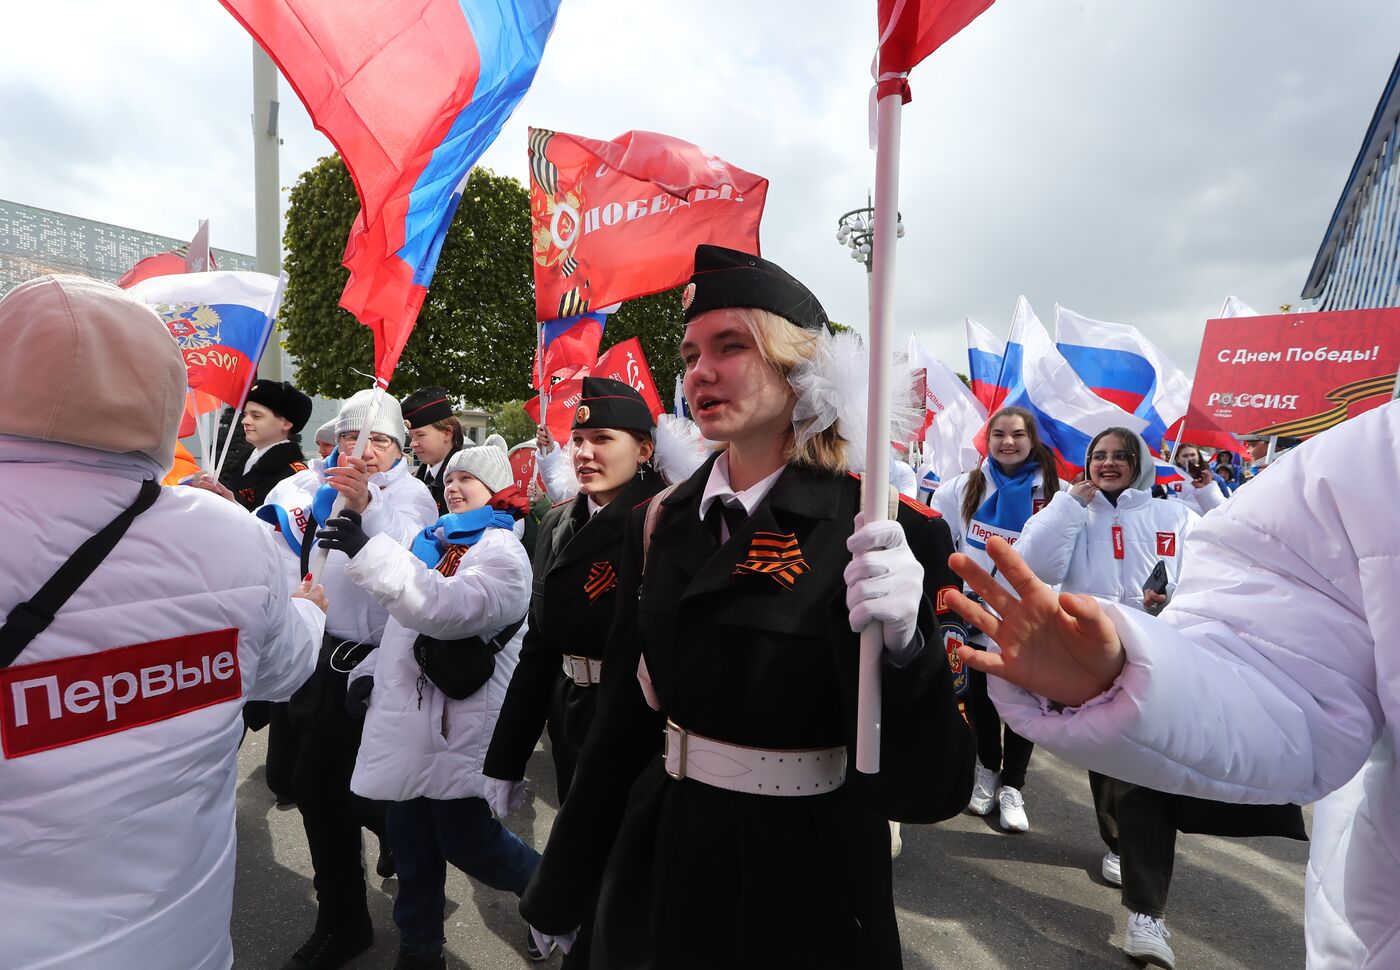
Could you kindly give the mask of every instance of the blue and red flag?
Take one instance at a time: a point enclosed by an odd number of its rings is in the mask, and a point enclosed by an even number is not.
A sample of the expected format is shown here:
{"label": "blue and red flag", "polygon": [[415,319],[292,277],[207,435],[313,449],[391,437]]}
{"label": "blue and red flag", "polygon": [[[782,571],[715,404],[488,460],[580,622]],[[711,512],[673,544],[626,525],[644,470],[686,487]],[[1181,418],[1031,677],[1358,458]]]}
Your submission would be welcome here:
{"label": "blue and red flag", "polygon": [[610,311],[615,307],[545,322],[541,326],[540,345],[537,356],[535,388],[547,388],[556,376],[572,377],[582,368],[590,369],[597,363],[599,347]]}
{"label": "blue and red flag", "polygon": [[375,334],[375,372],[379,382],[387,384],[417,319],[470,168],[492,142],[532,82],[557,14],[559,0],[407,0],[401,3],[358,3],[341,0],[220,0],[273,58],[306,106],[316,127],[336,145],[355,183],[361,202],[343,260],[351,275],[340,302]]}
{"label": "blue and red flag", "polygon": [[235,407],[241,406],[272,329],[278,295],[278,277],[252,272],[220,272],[155,276],[131,286],[127,291],[156,310],[179,346],[186,364],[189,387]]}
{"label": "blue and red flag", "polygon": [[[969,377],[973,395],[990,413],[996,410],[1007,389],[1002,381],[1008,347],[983,326],[970,318],[965,318],[969,363]],[[1019,350],[1017,346],[1017,358],[1009,369],[1017,374],[1020,370]]]}

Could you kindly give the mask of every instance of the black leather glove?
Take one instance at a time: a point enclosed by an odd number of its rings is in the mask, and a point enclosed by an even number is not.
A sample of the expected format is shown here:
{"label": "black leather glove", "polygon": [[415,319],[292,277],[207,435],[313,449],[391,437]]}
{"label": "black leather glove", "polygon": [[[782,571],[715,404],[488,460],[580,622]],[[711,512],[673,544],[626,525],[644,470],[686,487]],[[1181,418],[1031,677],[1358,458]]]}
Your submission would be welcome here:
{"label": "black leather glove", "polygon": [[343,510],[339,517],[328,520],[318,534],[318,545],[324,548],[343,552],[347,557],[352,558],[368,543],[369,537],[363,529],[361,516],[354,511]]}
{"label": "black leather glove", "polygon": [[347,687],[345,702],[346,711],[353,719],[362,720],[366,716],[373,687],[373,676],[363,676],[350,681]]}

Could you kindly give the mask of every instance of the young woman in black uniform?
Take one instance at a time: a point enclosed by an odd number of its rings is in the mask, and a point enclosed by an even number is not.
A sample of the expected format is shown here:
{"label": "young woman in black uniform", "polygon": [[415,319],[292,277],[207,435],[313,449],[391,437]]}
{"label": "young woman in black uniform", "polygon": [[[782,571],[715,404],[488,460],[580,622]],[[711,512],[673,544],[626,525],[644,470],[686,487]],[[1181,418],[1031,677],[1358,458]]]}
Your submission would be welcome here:
{"label": "young woman in black uniform", "polygon": [[[967,805],[975,762],[971,732],[957,709],[950,667],[935,611],[940,589],[958,584],[946,563],[952,545],[948,529],[929,509],[900,501],[896,521],[859,526],[859,481],[845,472],[846,442],[832,412],[805,390],[809,369],[831,354],[826,316],[812,293],[774,264],[743,253],[702,245],[686,300],[685,391],[701,433],[728,446],[674,490],[632,511],[623,547],[617,610],[595,722],[539,869],[521,901],[522,914],[543,934],[565,935],[593,914],[592,964],[600,968],[895,968],[902,963],[892,895],[889,820],[928,823],[951,817]],[[845,766],[856,732],[858,630],[876,619],[883,624],[881,772],[864,776]]]}

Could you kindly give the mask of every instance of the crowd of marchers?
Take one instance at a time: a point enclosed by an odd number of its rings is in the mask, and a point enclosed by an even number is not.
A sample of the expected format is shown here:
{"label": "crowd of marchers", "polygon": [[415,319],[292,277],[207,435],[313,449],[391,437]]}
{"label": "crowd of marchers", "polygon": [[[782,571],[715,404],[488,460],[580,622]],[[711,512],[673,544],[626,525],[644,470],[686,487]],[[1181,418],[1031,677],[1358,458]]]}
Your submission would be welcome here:
{"label": "crowd of marchers", "polygon": [[[501,439],[470,445],[442,388],[354,394],[314,436],[318,457],[301,455],[312,401],[288,382],[255,381],[240,419],[252,454],[225,479],[158,487],[171,463],[185,386],[182,358],[155,313],[115,288],[74,277],[39,277],[0,300],[0,332],[13,350],[0,366],[0,530],[7,538],[0,585],[0,966],[224,968],[230,966],[236,757],[247,730],[266,731],[269,796],[299,812],[311,858],[318,915],[285,970],[333,970],[373,946],[362,832],[377,836],[376,871],[398,877],[393,912],[401,969],[443,967],[446,866],[520,898],[522,953],[596,968],[893,968],[902,965],[891,878],[902,825],[995,813],[1005,833],[1028,833],[1034,743],[1087,768],[1103,849],[1102,878],[1122,889],[1124,952],[1154,966],[1176,965],[1165,918],[1178,832],[1306,838],[1300,805],[1321,799],[1309,878],[1308,966],[1386,968],[1400,960],[1400,885],[1394,732],[1393,522],[1374,520],[1367,489],[1400,485],[1392,447],[1369,476],[1332,477],[1358,439],[1396,438],[1394,404],[1296,448],[1248,440],[1251,462],[1184,443],[1172,449],[1180,473],[1163,486],[1150,445],[1128,428],[1102,428],[1066,481],[1031,412],[1010,406],[990,415],[980,465],[916,499],[909,467],[891,459],[886,520],[864,521],[852,423],[863,388],[841,387],[840,346],[817,296],[772,261],[701,245],[684,302],[680,354],[688,416],[656,415],[627,383],[586,376],[567,442],[537,438],[539,484],[519,485]],[[525,765],[546,734],[561,808],[544,845],[529,845],[501,822],[526,804]],[[856,772],[860,631],[879,624],[880,771]]]}

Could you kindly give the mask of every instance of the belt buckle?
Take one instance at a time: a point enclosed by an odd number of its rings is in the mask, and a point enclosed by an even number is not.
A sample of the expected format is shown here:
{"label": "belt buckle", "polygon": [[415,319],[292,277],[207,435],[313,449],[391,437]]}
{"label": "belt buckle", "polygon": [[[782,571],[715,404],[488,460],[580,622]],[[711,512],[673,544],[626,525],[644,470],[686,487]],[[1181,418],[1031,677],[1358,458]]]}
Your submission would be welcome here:
{"label": "belt buckle", "polygon": [[[664,731],[665,744],[663,758],[663,766],[667,774],[675,780],[683,780],[686,776],[686,762],[688,742],[688,732],[668,717]],[[677,749],[677,769],[673,772],[670,767],[673,733],[676,738]]]}
{"label": "belt buckle", "polygon": [[581,687],[593,685],[591,666],[586,657],[574,655],[565,655],[572,667],[571,678],[576,685]]}

